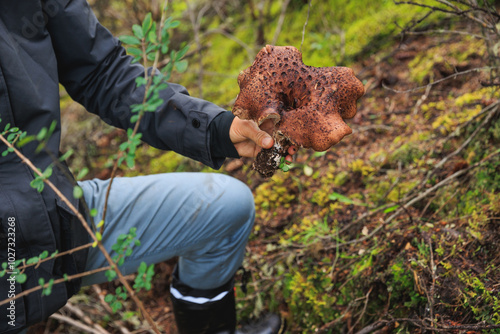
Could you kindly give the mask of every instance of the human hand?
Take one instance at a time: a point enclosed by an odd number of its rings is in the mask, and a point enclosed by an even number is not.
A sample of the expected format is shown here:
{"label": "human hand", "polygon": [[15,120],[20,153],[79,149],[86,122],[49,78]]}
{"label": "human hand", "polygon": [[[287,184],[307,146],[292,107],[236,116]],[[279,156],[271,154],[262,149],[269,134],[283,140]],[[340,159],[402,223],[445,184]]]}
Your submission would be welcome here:
{"label": "human hand", "polygon": [[[269,119],[263,122],[260,127],[253,121],[249,120],[243,120],[235,116],[229,131],[231,141],[232,141],[239,155],[243,157],[256,157],[262,148],[269,149],[275,144],[270,134],[274,128],[273,120]],[[286,156],[286,160],[291,161],[293,155],[297,152],[297,148],[295,146],[291,146],[288,150],[289,155]]]}

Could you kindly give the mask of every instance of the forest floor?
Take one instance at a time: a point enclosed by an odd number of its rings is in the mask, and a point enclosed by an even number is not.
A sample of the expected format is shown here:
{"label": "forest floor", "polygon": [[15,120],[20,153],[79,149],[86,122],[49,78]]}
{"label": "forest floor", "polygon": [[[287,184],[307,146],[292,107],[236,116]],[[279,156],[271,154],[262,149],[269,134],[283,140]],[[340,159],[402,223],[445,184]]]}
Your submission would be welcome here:
{"label": "forest floor", "polygon": [[[472,36],[442,35],[405,36],[402,42],[364,59],[352,66],[367,92],[359,101],[357,115],[347,122],[354,132],[324,154],[300,149],[289,173],[279,171],[270,179],[263,179],[251,170],[251,159],[227,161],[222,171],[248,184],[255,196],[257,215],[255,228],[250,240],[244,265],[249,275],[238,272],[237,282],[238,309],[241,320],[256,316],[267,310],[280,313],[287,319],[290,333],[369,333],[422,333],[437,328],[449,333],[500,333],[489,326],[500,323],[500,161],[498,154],[500,145],[499,89],[483,86],[480,81],[489,81],[486,72],[472,70],[485,66],[485,50]],[[66,136],[65,147],[74,147],[88,153],[74,158],[73,164],[92,166],[88,177],[106,178],[111,173],[105,159],[125,137],[121,131],[95,126],[97,121],[79,122],[86,117],[77,105],[71,104],[65,108]],[[138,334],[143,328],[131,302],[118,314],[112,314],[101,298],[118,285],[113,282],[89,288],[70,300],[91,319],[113,333],[126,333],[121,327]],[[152,316],[167,333],[175,333],[175,326],[168,296],[168,284],[176,259],[156,265],[153,289],[139,294]],[[122,176],[172,171],[210,171],[200,165],[169,152],[165,154],[144,145],[138,154],[137,167],[131,171],[121,171]],[[54,319],[31,329],[30,333],[73,333],[78,331]],[[412,88],[469,70],[469,72],[420,89]],[[474,323],[476,327],[456,327],[446,331],[445,326],[459,326]],[[244,284],[247,288],[246,295],[241,288]],[[73,314],[65,308],[67,317]]]}

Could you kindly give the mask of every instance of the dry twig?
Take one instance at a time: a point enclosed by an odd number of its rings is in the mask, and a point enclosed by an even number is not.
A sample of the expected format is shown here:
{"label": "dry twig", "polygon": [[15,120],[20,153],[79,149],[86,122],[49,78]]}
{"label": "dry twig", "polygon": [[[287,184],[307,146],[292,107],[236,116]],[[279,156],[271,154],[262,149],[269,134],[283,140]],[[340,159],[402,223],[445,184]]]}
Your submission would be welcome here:
{"label": "dry twig", "polygon": [[448,80],[453,79],[459,76],[475,72],[491,70],[498,69],[500,68],[500,66],[484,66],[486,67],[475,68],[459,72],[457,72],[444,78],[435,81],[426,85],[416,87],[411,89],[403,90],[399,90],[391,88],[387,86],[382,81],[382,86],[386,89],[395,93],[409,93],[417,91],[437,84]]}
{"label": "dry twig", "polygon": [[80,309],[69,302],[67,302],[67,303],[63,308],[74,314],[89,326],[94,329],[98,332],[104,334],[109,334],[109,332],[107,331],[98,324],[97,324]]}
{"label": "dry twig", "polygon": [[58,313],[55,313],[50,316],[50,318],[58,320],[58,321],[67,323],[82,330],[86,333],[95,334],[102,334],[107,333],[109,334],[109,332],[103,332],[101,331],[86,325],[76,320]]}

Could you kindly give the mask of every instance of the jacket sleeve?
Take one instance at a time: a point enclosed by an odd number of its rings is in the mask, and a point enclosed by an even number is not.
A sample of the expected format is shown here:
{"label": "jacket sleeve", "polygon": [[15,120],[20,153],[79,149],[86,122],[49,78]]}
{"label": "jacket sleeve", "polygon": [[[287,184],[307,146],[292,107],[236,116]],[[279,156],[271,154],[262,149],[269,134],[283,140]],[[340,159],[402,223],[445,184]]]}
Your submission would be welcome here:
{"label": "jacket sleeve", "polygon": [[[59,80],[73,99],[81,104],[89,111],[98,115],[108,124],[125,129],[132,127],[130,120],[131,116],[130,105],[143,102],[144,88],[136,88],[135,79],[144,75],[144,68],[140,65],[131,63],[132,57],[128,56],[118,40],[100,24],[85,0],[65,0],[58,3],[63,4],[55,15],[49,16],[47,27],[51,37],[58,64]],[[155,112],[147,112],[141,122],[140,131],[143,135],[143,140],[156,148],[173,150],[183,155],[194,159],[214,168],[220,168],[224,159],[211,156],[209,127],[212,120],[225,110],[209,102],[189,96],[185,88],[177,84],[169,83],[167,88],[159,94],[165,103]]]}

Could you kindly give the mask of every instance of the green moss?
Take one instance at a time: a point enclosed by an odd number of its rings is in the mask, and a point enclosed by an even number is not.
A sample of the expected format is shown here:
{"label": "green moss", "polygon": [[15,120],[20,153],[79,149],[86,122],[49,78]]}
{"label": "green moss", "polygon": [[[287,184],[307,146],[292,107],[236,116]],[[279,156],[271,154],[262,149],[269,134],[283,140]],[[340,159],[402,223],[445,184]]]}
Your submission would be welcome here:
{"label": "green moss", "polygon": [[396,164],[400,161],[404,167],[413,163],[417,160],[421,158],[425,155],[425,152],[417,143],[413,142],[406,142],[394,150],[390,155],[388,159],[391,164]]}
{"label": "green moss", "polygon": [[338,187],[339,187],[345,184],[349,179],[349,173],[346,171],[340,171],[339,173],[335,175],[335,177],[333,181],[333,184]]}
{"label": "green moss", "polygon": [[254,197],[258,215],[261,219],[265,219],[268,215],[278,208],[289,208],[296,197],[284,183],[284,178],[276,173],[271,180],[260,185],[256,188]]}
{"label": "green moss", "polygon": [[413,189],[413,188],[417,183],[418,185],[418,181],[410,181],[408,182],[401,182],[396,185],[389,193],[387,196],[387,199],[392,202],[397,203],[404,197],[409,190]]}
{"label": "green moss", "polygon": [[483,57],[486,51],[486,46],[483,40],[474,39],[473,37],[466,36],[464,39],[458,42],[449,43],[446,48],[443,48],[441,44],[422,51],[409,63],[410,74],[410,78],[418,84],[422,84],[426,81],[433,81],[433,69],[438,65],[451,74],[455,72],[457,66],[467,65],[469,58],[476,57]]}
{"label": "green moss", "polygon": [[487,280],[484,279],[490,274],[489,270],[497,273],[500,271],[493,265],[491,265],[486,272],[480,275],[470,272],[462,272],[458,274],[460,281],[465,284],[465,288],[462,294],[462,304],[466,309],[470,309],[474,314],[476,320],[494,324],[500,324],[500,298],[491,283],[488,284]]}
{"label": "green moss", "polygon": [[385,181],[380,181],[376,182],[372,182],[368,184],[367,183],[366,190],[367,188],[368,197],[371,202],[377,203],[385,199],[384,196],[386,196],[389,189],[391,185],[389,182]]}
{"label": "green moss", "polygon": [[415,291],[414,275],[412,270],[407,266],[403,260],[399,259],[390,267],[389,274],[390,278],[386,284],[391,297],[391,302],[401,306],[397,307],[401,309],[403,305],[406,308],[411,308],[420,305],[426,301],[426,298],[417,291]]}

